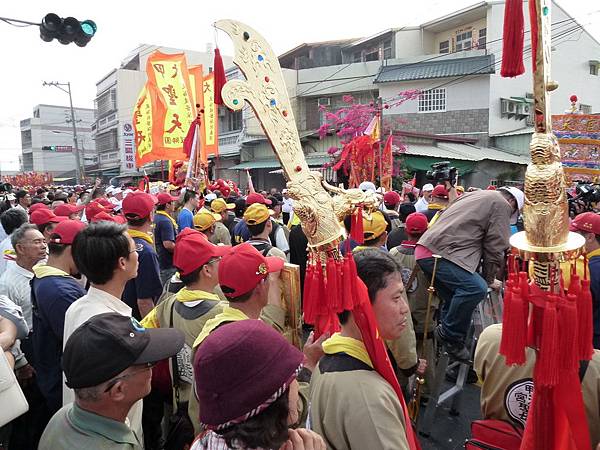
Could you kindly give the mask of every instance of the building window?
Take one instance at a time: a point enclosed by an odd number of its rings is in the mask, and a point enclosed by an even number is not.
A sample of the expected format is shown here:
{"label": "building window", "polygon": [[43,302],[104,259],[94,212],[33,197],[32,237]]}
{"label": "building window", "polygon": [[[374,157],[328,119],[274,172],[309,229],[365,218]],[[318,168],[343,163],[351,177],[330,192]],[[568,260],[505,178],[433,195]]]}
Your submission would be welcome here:
{"label": "building window", "polygon": [[591,105],[581,104],[580,102],[579,108],[583,115],[584,114],[592,114],[592,107]]}
{"label": "building window", "polygon": [[360,51],[353,53],[352,62],[356,63],[357,62],[361,62],[362,60],[362,52]]}
{"label": "building window", "polygon": [[383,42],[383,58],[384,60],[391,59],[392,57],[392,40],[388,40]]}
{"label": "building window", "polygon": [[373,49],[372,49],[366,52],[365,57],[365,61],[375,61],[379,60],[379,49],[377,48]]}
{"label": "building window", "polygon": [[433,89],[422,92],[419,98],[418,108],[418,112],[442,112],[446,110],[446,88],[439,88],[437,89]]}
{"label": "building window", "polygon": [[479,49],[485,49],[486,47],[486,35],[487,31],[486,28],[482,28],[484,29],[480,29],[478,33],[479,37],[477,47]]}
{"label": "building window", "polygon": [[117,129],[115,128],[103,133],[97,135],[96,140],[96,150],[99,152],[114,150],[118,148],[117,139]]}
{"label": "building window", "polygon": [[22,130],[21,132],[21,136],[22,148],[27,148],[31,147],[32,143],[31,129],[27,130]]}
{"label": "building window", "polygon": [[33,113],[34,118],[40,118],[40,113],[39,109],[35,109]]}
{"label": "building window", "polygon": [[115,110],[116,110],[116,89],[111,89],[98,97],[96,102],[97,108],[98,117],[101,117]]}
{"label": "building window", "polygon": [[439,43],[439,53],[441,54],[445,54],[449,53],[449,40],[447,40]]}
{"label": "building window", "polygon": [[590,64],[590,74],[593,75],[597,76],[598,74],[598,66],[594,64]]}
{"label": "building window", "polygon": [[219,111],[219,129],[222,133],[226,133],[241,130],[242,128],[242,111],[231,111],[224,108]]}
{"label": "building window", "polygon": [[472,31],[469,31],[458,34],[456,38],[456,51],[464,51],[469,50],[471,49],[472,39]]}

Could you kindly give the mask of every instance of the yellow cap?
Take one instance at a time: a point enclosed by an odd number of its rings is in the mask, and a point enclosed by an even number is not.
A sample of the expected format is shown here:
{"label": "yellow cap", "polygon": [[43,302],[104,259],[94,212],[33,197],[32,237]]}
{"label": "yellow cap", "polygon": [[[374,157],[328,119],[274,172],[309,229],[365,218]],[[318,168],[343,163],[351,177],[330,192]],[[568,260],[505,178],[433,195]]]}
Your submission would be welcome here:
{"label": "yellow cap", "polygon": [[200,231],[205,231],[211,227],[214,223],[221,220],[221,216],[210,211],[204,208],[202,208],[194,215],[193,220],[194,228]]}
{"label": "yellow cap", "polygon": [[383,215],[380,211],[376,211],[370,214],[370,219],[363,215],[363,227],[364,237],[365,241],[367,241],[375,239],[382,235],[383,232],[386,231],[387,223]]}
{"label": "yellow cap", "polygon": [[264,204],[260,203],[252,203],[246,210],[244,214],[244,219],[248,225],[257,225],[262,223],[269,219],[273,211],[268,209]]}
{"label": "yellow cap", "polygon": [[235,209],[235,204],[230,203],[226,203],[224,199],[220,198],[217,198],[211,202],[210,206],[213,212],[217,213],[221,213],[225,210],[231,210]]}

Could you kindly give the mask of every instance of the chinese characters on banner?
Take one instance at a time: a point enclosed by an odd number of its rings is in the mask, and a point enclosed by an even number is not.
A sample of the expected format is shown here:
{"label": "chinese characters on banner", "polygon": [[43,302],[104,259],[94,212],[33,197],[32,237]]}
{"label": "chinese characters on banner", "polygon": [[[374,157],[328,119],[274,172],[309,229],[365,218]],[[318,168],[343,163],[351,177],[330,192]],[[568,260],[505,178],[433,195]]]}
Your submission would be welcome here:
{"label": "chinese characters on banner", "polygon": [[[214,86],[213,75],[204,76],[202,66],[187,67],[184,54],[164,54],[157,51],[149,57],[146,68],[148,80],[137,101],[133,118],[134,140],[134,164],[138,167],[155,160],[187,160],[183,148],[183,142],[192,122],[196,117],[196,103],[204,110],[200,141],[201,147],[200,160],[206,164],[209,155],[218,155],[218,106],[214,104]],[[129,161],[124,161],[124,169]]]}
{"label": "chinese characters on banner", "polygon": [[124,158],[121,164],[121,172],[124,173],[131,172],[135,170],[135,158],[134,135],[134,131],[133,127],[131,123],[124,123],[122,133],[122,142],[124,150]]}
{"label": "chinese characters on banner", "polygon": [[552,116],[553,126],[553,131],[559,141],[564,169],[573,181],[592,181],[600,176],[600,117],[592,115],[565,114]]}
{"label": "chinese characters on banner", "polygon": [[204,129],[202,133],[204,149],[202,153],[205,155],[218,155],[218,106],[214,102],[214,74],[212,73],[204,77],[203,84],[204,110],[204,115],[202,123]]}
{"label": "chinese characters on banner", "polygon": [[11,184],[15,186],[25,187],[36,186],[41,186],[53,183],[53,175],[50,173],[26,172],[21,174],[12,176],[2,176],[2,182]]}

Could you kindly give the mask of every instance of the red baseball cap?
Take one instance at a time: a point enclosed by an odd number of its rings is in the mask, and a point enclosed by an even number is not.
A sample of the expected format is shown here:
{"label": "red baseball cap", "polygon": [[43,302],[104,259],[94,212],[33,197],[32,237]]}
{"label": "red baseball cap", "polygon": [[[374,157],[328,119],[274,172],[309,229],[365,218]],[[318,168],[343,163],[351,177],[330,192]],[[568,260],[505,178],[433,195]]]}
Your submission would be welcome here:
{"label": "red baseball cap", "polygon": [[246,198],[246,205],[249,206],[254,203],[261,203],[266,205],[270,205],[272,204],[271,200],[267,199],[262,195],[258,193],[250,193]]}
{"label": "red baseball cap", "polygon": [[397,192],[393,191],[389,191],[384,194],[383,199],[385,204],[394,206],[400,203],[401,199],[400,195]]}
{"label": "red baseball cap", "polygon": [[592,212],[586,212],[577,216],[571,221],[570,226],[570,231],[581,231],[589,233],[593,233],[600,236],[600,215]]}
{"label": "red baseball cap", "polygon": [[42,209],[50,210],[49,206],[44,203],[37,203],[35,204],[30,206],[29,208],[29,212],[30,214],[37,210]]}
{"label": "red baseball cap", "polygon": [[67,217],[57,216],[50,210],[41,208],[36,210],[30,214],[30,223],[37,225],[41,225],[49,223],[58,223],[68,219]]}
{"label": "red baseball cap", "polygon": [[157,204],[162,205],[164,205],[171,202],[179,200],[179,197],[173,196],[167,193],[159,193],[156,198],[157,198]]}
{"label": "red baseball cap", "polygon": [[58,216],[64,216],[68,217],[72,214],[77,213],[85,209],[85,205],[75,206],[77,205],[69,204],[62,204],[58,206],[54,209],[54,213]]}
{"label": "red baseball cap", "polygon": [[113,209],[111,208],[107,208],[102,205],[97,201],[95,200],[91,202],[85,207],[85,214],[88,221],[89,222],[91,222],[94,217],[101,212],[107,212]]}
{"label": "red baseball cap", "polygon": [[412,213],[407,216],[405,223],[405,228],[406,232],[412,235],[418,235],[422,234],[427,230],[428,226],[428,219],[424,214],[420,213]]}
{"label": "red baseball cap", "polygon": [[187,228],[177,237],[173,257],[173,264],[179,271],[181,275],[187,275],[215,258],[220,258],[231,251],[231,246],[220,246],[213,244],[201,233],[191,229]]}
{"label": "red baseball cap", "polygon": [[431,195],[434,197],[444,198],[447,199],[448,197],[448,191],[445,186],[441,185],[437,185],[433,190]]}
{"label": "red baseball cap", "polygon": [[96,201],[106,208],[111,210],[114,209],[115,205],[109,200],[107,198],[101,197],[95,200]]}
{"label": "red baseball cap", "polygon": [[266,279],[269,273],[280,271],[284,265],[283,259],[276,257],[265,257],[249,243],[243,243],[232,248],[228,253],[224,255],[220,263],[218,272],[219,276],[219,283],[226,297],[234,298],[247,293],[256,287],[262,280]]}
{"label": "red baseball cap", "polygon": [[109,213],[105,211],[101,211],[95,215],[90,219],[90,222],[95,223],[95,222],[106,221],[114,222],[119,224],[123,224],[127,221],[126,220],[123,216],[110,214]]}
{"label": "red baseball cap", "polygon": [[78,220],[64,220],[56,226],[52,233],[59,236],[51,239],[51,242],[62,244],[72,244],[77,234],[86,227],[86,224]]}
{"label": "red baseball cap", "polygon": [[127,195],[122,202],[122,211],[125,216],[129,216],[133,218],[148,218],[154,209],[156,202],[156,197],[142,191],[134,191]]}

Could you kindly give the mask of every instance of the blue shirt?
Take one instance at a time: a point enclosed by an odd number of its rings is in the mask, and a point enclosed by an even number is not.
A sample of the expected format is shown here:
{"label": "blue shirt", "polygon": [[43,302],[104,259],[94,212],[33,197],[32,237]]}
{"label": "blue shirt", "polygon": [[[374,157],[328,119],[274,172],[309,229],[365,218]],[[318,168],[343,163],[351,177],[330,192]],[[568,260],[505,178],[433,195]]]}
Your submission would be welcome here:
{"label": "blue shirt", "polygon": [[34,277],[31,282],[32,289],[31,298],[33,306],[33,328],[32,341],[35,358],[33,362],[37,375],[36,380],[52,414],[62,406],[62,371],[61,364],[63,345],[63,335],[65,316],[67,309],[72,303],[87,293],[77,282],[74,278],[67,276],[47,276],[42,278]]}
{"label": "blue shirt", "polygon": [[235,227],[233,233],[233,237],[232,244],[235,245],[240,244],[247,241],[251,238],[251,234],[249,230],[245,221],[241,220]]}
{"label": "blue shirt", "polygon": [[590,286],[592,294],[593,330],[593,341],[595,350],[600,348],[600,256],[593,256],[589,259],[588,268],[589,266]]}
{"label": "blue shirt", "polygon": [[172,264],[173,254],[166,249],[163,245],[163,241],[170,241],[175,242],[176,232],[174,225],[169,218],[161,214],[155,214],[154,223],[154,239],[156,250],[158,257],[159,266],[161,270],[172,268]]}
{"label": "blue shirt", "polygon": [[179,233],[185,228],[190,228],[194,229],[193,222],[193,213],[185,207],[180,210],[177,218],[177,222],[179,229]]}
{"label": "blue shirt", "polygon": [[134,243],[142,245],[142,249],[138,254],[138,264],[139,262],[137,277],[128,281],[126,285],[121,300],[132,308],[132,316],[139,320],[142,319],[137,303],[137,299],[142,299],[151,298],[156,301],[162,292],[162,286],[160,278],[160,273],[157,254],[151,244],[142,238],[134,238]]}

